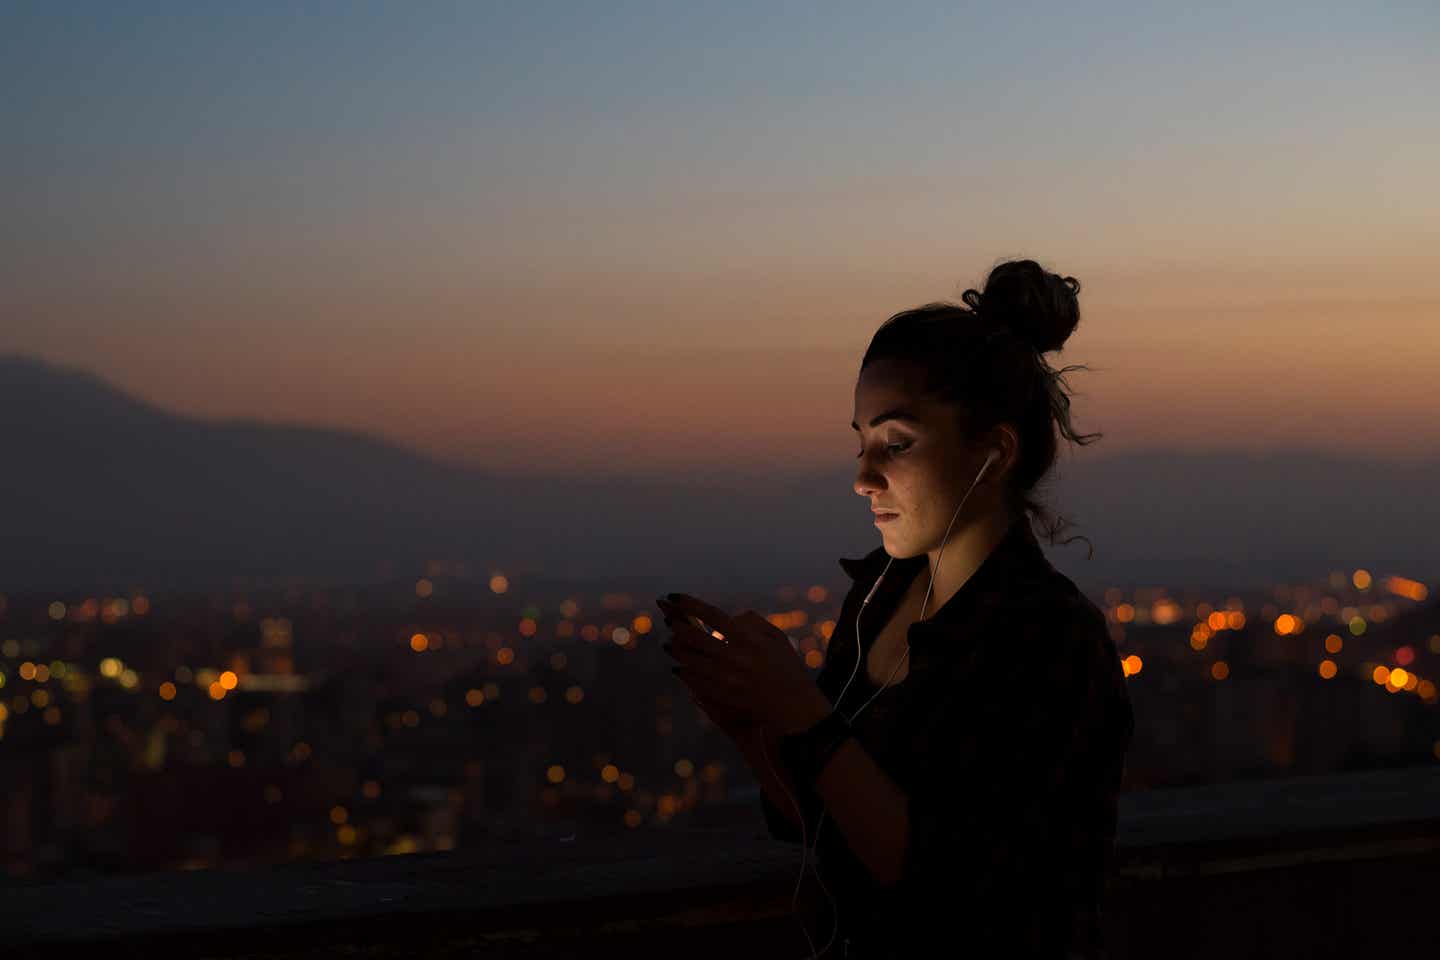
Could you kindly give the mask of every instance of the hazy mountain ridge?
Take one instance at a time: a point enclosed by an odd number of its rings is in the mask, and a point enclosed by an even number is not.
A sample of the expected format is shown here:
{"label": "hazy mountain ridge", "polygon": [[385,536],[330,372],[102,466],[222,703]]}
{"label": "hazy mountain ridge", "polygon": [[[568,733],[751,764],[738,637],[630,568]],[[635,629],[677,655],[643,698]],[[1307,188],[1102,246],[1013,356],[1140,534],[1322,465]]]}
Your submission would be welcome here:
{"label": "hazy mountain ridge", "polygon": [[[501,476],[445,462],[361,432],[240,420],[206,420],[173,415],[128,396],[92,374],[26,357],[0,356],[0,432],[9,468],[0,472],[0,591],[222,585],[232,576],[300,575],[322,582],[364,582],[424,570],[427,560],[465,560],[478,577],[497,567],[509,573],[596,581],[661,580],[679,591],[766,589],[784,583],[848,584],[834,558],[861,555],[880,542],[863,500],[853,492],[853,465],[778,473],[769,484],[715,473],[702,479]],[[1050,503],[1094,543],[1095,557],[1087,562],[1084,540],[1051,551],[1052,561],[1086,590],[1136,583],[1239,586],[1363,565],[1433,580],[1440,565],[1433,543],[1440,510],[1432,494],[1440,462],[1374,464],[1340,456],[1311,453],[1105,453],[1096,446],[1064,457],[1045,492]]]}

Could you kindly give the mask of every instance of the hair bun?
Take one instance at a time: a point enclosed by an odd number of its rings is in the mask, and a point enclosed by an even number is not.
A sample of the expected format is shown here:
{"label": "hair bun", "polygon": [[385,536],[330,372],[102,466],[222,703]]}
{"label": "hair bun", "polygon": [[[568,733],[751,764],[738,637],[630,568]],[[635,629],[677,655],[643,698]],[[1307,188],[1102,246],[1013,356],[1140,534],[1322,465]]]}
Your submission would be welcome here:
{"label": "hair bun", "polygon": [[962,298],[978,314],[994,322],[1006,325],[1041,353],[1060,350],[1079,323],[1078,293],[1081,286],[1074,277],[1063,277],[1045,270],[1035,260],[1027,260],[1003,262],[993,268],[987,278],[984,291],[966,290]]}

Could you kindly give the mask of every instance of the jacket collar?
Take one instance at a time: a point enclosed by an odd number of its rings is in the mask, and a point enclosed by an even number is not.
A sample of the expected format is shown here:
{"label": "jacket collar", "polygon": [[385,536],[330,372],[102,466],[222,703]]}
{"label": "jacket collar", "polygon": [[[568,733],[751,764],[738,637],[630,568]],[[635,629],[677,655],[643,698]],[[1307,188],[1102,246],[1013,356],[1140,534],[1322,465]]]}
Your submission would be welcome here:
{"label": "jacket collar", "polygon": [[[1024,596],[1027,588],[1044,580],[1053,569],[1044,554],[1027,518],[1021,517],[1015,521],[977,569],[945,604],[909,628],[913,638],[944,632],[947,626],[964,621],[975,608],[1003,604],[1007,598]],[[893,609],[899,595],[918,573],[928,568],[927,554],[922,553],[912,557],[895,559],[871,602],[873,606],[888,611]],[[890,558],[881,545],[860,558],[838,558],[842,569],[867,592],[880,576]]]}

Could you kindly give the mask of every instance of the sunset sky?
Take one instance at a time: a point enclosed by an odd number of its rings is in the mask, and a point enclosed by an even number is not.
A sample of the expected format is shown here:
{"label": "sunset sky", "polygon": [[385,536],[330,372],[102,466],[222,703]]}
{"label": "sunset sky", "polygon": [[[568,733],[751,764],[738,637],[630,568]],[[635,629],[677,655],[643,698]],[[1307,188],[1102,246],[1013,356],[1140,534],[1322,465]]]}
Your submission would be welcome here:
{"label": "sunset sky", "polygon": [[1192,5],[1139,3],[709,4],[14,3],[1,11],[0,349],[81,367],[176,413],[347,426],[492,469],[622,473],[737,465],[835,464],[858,450],[850,425],[857,365],[873,331],[890,313],[978,286],[996,261],[1025,256],[1081,281],[1082,326],[1055,362],[1092,366],[1071,376],[1077,429],[1106,434],[1094,450],[1303,448],[1395,459],[1440,452],[1440,192],[1439,5],[1382,1],[1374,4],[1250,3]]}

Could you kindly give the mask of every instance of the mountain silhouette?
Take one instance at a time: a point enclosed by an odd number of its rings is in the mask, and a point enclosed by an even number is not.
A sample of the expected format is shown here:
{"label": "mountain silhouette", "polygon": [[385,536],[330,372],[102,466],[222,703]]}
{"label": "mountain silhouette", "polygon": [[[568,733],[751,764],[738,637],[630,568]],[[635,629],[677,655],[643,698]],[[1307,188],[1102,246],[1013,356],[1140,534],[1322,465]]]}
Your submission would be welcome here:
{"label": "mountain silhouette", "polygon": [[[301,577],[312,583],[361,583],[422,574],[430,561],[461,562],[479,579],[498,569],[512,576],[592,583],[615,589],[623,581],[715,597],[787,584],[849,586],[834,558],[861,555],[880,543],[865,502],[853,492],[853,466],[778,469],[760,480],[713,471],[699,477],[614,479],[548,474],[494,474],[432,457],[362,432],[238,419],[216,420],[180,416],[137,400],[91,373],[24,356],[0,356],[0,440],[6,453],[0,488],[0,592],[203,588],[245,578]],[[1095,545],[1091,560],[1084,541],[1047,549],[1054,564],[1087,590],[1143,584],[1231,589],[1363,566],[1426,580],[1436,576],[1440,504],[1432,493],[1440,462],[1382,462],[1315,452],[1191,453],[1161,450],[1112,454],[1090,450],[1064,455],[1041,495]]]}

